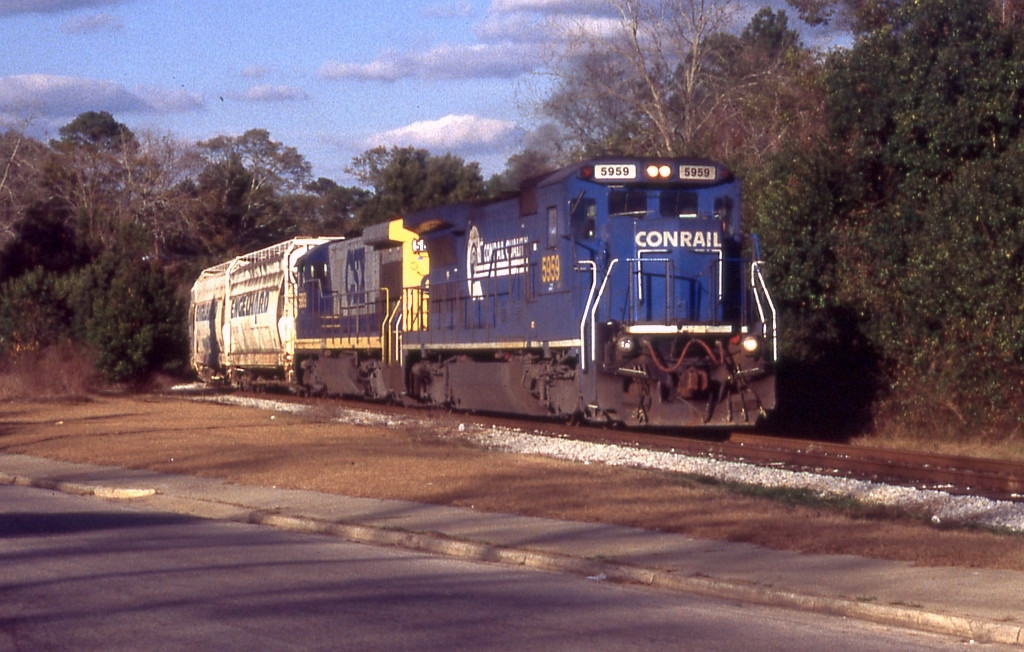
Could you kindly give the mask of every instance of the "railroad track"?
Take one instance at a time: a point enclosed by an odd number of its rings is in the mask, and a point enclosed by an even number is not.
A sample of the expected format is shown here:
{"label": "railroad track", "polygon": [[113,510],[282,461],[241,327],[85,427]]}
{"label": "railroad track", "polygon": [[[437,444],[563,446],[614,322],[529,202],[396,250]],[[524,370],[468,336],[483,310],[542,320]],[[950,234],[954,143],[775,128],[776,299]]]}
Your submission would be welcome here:
{"label": "railroad track", "polygon": [[1000,460],[903,451],[781,438],[769,438],[744,434],[735,434],[729,438],[730,443],[743,449],[750,456],[767,454],[787,463],[813,466],[820,469],[892,483],[909,484],[921,488],[938,489],[954,493],[977,495],[1006,500],[1024,500],[1024,464]]}
{"label": "railroad track", "polygon": [[912,452],[745,433],[731,433],[725,441],[685,440],[661,441],[661,436],[649,441],[645,438],[639,445],[655,445],[659,448],[669,447],[692,454],[704,454],[730,460],[852,478],[945,491],[952,494],[981,496],[1001,500],[1024,501],[1024,463],[982,458]]}
{"label": "railroad track", "polygon": [[[546,423],[538,427],[538,422],[529,422],[532,427],[556,436],[697,455],[709,455],[719,459],[899,485],[938,490],[957,495],[975,495],[998,500],[1024,501],[1024,462],[895,450],[740,432],[724,433],[721,439],[695,438],[634,430],[605,429],[588,426],[569,426]],[[495,422],[524,427],[524,422],[495,418]]]}
{"label": "railroad track", "polygon": [[470,418],[478,422],[528,430],[543,435],[622,445],[694,455],[709,455],[719,459],[900,485],[939,490],[958,495],[976,495],[999,500],[1024,501],[1024,463],[982,458],[912,452],[739,432],[723,433],[720,439],[695,438],[646,431],[577,426],[542,421],[475,414],[470,415],[368,403],[343,399],[305,399],[279,397],[288,400],[307,403],[325,402],[334,405],[407,415],[429,415],[439,421],[450,420],[460,422]]}

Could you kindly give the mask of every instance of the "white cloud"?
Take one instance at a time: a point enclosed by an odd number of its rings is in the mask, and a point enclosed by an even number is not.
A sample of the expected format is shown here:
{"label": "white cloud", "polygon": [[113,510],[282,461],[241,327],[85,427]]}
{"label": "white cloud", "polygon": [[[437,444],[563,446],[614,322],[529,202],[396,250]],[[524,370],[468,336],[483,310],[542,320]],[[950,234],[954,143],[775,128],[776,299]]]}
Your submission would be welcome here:
{"label": "white cloud", "polygon": [[0,15],[10,15],[30,13],[55,13],[68,12],[86,8],[93,8],[125,4],[134,0],[0,0]]}
{"label": "white cloud", "polygon": [[593,36],[605,36],[621,33],[622,22],[620,17],[594,14],[551,14],[542,16],[529,13],[514,12],[510,13],[496,13],[488,16],[477,28],[478,35],[485,41],[502,39],[521,44],[543,44],[546,50],[556,49],[564,44],[565,39],[581,34],[587,34]]}
{"label": "white cloud", "polygon": [[528,52],[524,50],[520,44],[509,42],[493,44],[453,45],[443,45],[428,52],[417,60],[421,76],[433,78],[447,78],[514,77],[531,70],[533,62]]}
{"label": "white cloud", "polygon": [[437,2],[428,6],[423,10],[423,14],[427,17],[448,19],[451,18],[459,18],[471,16],[473,12],[471,4],[466,0],[450,0],[443,2]]}
{"label": "white cloud", "polygon": [[530,71],[535,67],[531,52],[520,44],[506,42],[493,44],[481,43],[466,45],[455,45],[445,44],[423,53],[409,53],[387,52],[371,63],[328,62],[322,65],[318,72],[321,77],[329,79],[350,79],[374,81],[395,81],[401,78],[442,79],[511,78]]}
{"label": "white cloud", "polygon": [[124,26],[123,21],[119,18],[109,14],[94,14],[94,15],[72,18],[65,21],[60,28],[62,32],[70,34],[87,34],[101,32],[111,32],[121,30]]}
{"label": "white cloud", "polygon": [[187,112],[202,109],[205,104],[201,95],[183,90],[170,90],[158,88],[139,89],[138,95],[144,102],[146,108],[140,111],[144,112],[167,113]]}
{"label": "white cloud", "polygon": [[330,61],[322,64],[318,70],[318,75],[327,79],[348,79],[382,81],[394,81],[403,75],[397,59],[397,55],[385,54],[382,58],[368,64],[364,64]]}
{"label": "white cloud", "polygon": [[396,81],[400,79],[509,79],[542,69],[568,33],[578,34],[582,28],[592,35],[612,33],[620,25],[620,21],[606,0],[494,0],[483,18],[473,25],[478,42],[470,44],[442,44],[425,51],[384,51],[371,62],[330,61],[321,65],[317,74],[326,79],[349,79],[367,81]]}
{"label": "white cloud", "polygon": [[258,79],[267,77],[271,74],[271,70],[269,67],[260,65],[250,65],[243,69],[240,74],[243,78]]}
{"label": "white cloud", "polygon": [[608,0],[493,0],[490,10],[498,12],[521,12],[560,13],[575,14],[606,13],[611,9]]}
{"label": "white cloud", "polygon": [[240,93],[232,94],[231,97],[238,100],[254,102],[272,102],[302,100],[308,99],[307,93],[299,88],[287,86],[256,85]]}
{"label": "white cloud", "polygon": [[145,108],[145,101],[115,83],[52,75],[30,74],[0,78],[0,110],[11,112],[21,109],[33,110],[44,115],[73,115],[82,111],[97,109],[128,111],[137,111]]}
{"label": "white cloud", "polygon": [[399,146],[421,147],[433,151],[474,151],[503,146],[515,137],[517,130],[516,124],[510,122],[470,115],[448,115],[437,120],[415,122],[410,125],[372,135],[363,141],[362,147],[368,149],[382,145],[386,147]]}
{"label": "white cloud", "polygon": [[144,113],[189,111],[202,107],[202,100],[199,96],[183,91],[170,91],[162,89],[144,89],[134,92],[112,82],[62,76],[35,74],[0,77],[0,111],[9,116],[20,116],[25,118],[74,116],[85,111],[104,110],[114,113]]}

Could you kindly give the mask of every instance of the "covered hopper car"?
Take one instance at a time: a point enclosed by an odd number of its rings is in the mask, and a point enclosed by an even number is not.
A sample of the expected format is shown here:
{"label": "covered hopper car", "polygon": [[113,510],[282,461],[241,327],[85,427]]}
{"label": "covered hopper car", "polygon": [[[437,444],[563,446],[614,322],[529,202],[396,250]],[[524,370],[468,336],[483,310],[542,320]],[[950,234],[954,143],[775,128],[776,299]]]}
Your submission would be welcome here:
{"label": "covered hopper car", "polygon": [[190,356],[192,369],[205,381],[222,380],[246,387],[259,379],[294,380],[295,301],[296,291],[293,269],[299,257],[312,247],[334,240],[333,238],[297,238],[237,257],[202,271],[192,287],[190,303]]}

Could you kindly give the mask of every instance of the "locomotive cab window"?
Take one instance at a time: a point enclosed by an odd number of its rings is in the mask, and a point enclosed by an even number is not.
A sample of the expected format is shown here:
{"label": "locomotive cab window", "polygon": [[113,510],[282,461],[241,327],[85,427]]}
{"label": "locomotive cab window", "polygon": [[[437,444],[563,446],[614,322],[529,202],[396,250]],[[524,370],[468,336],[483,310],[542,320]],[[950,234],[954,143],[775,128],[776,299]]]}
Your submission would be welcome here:
{"label": "locomotive cab window", "polygon": [[698,198],[696,193],[692,192],[677,190],[667,190],[661,192],[659,202],[659,214],[663,217],[696,218],[698,215]]}
{"label": "locomotive cab window", "polygon": [[647,214],[647,194],[644,190],[628,189],[614,189],[609,192],[608,198],[609,214],[614,216],[633,215],[633,216]]}
{"label": "locomotive cab window", "polygon": [[723,220],[727,222],[731,222],[733,215],[733,201],[732,197],[726,196],[716,198],[714,206],[715,217]]}
{"label": "locomotive cab window", "polygon": [[595,199],[582,197],[571,203],[571,226],[574,238],[578,240],[594,238],[596,231],[597,206]]}
{"label": "locomotive cab window", "polygon": [[553,248],[557,247],[558,241],[558,208],[553,206],[547,208],[547,248]]}
{"label": "locomotive cab window", "polygon": [[313,263],[303,268],[303,280],[306,282],[317,280],[322,280],[326,279],[326,263],[317,264]]}

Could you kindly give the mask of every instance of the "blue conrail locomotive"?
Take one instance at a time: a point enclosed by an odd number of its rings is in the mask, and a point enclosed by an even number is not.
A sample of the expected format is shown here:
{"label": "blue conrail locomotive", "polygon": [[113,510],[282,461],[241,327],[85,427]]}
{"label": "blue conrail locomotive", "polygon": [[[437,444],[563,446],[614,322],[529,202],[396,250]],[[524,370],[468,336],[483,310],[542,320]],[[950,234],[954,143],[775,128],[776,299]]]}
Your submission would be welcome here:
{"label": "blue conrail locomotive", "polygon": [[643,426],[684,427],[753,425],[775,407],[776,312],[764,280],[756,239],[744,242],[740,218],[740,183],[727,168],[709,160],[693,158],[658,159],[617,157],[589,160],[525,182],[518,193],[502,200],[437,207],[368,229],[360,238],[326,242],[310,248],[295,264],[296,303],[293,377],[307,391],[484,411]]}

